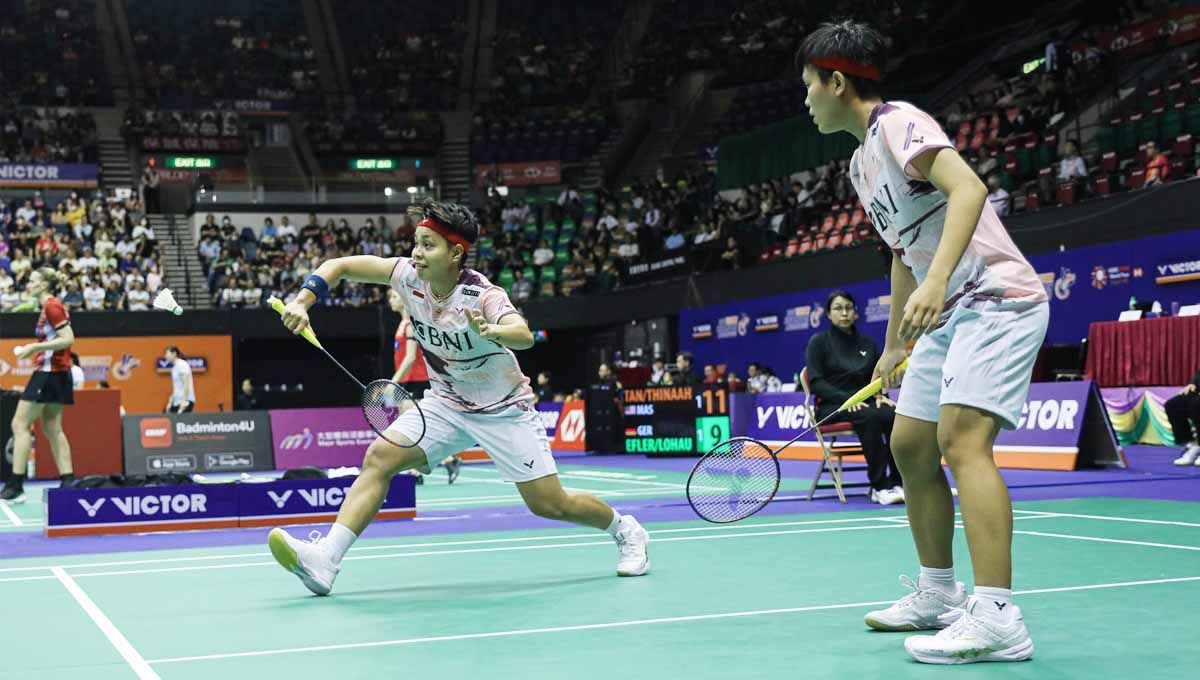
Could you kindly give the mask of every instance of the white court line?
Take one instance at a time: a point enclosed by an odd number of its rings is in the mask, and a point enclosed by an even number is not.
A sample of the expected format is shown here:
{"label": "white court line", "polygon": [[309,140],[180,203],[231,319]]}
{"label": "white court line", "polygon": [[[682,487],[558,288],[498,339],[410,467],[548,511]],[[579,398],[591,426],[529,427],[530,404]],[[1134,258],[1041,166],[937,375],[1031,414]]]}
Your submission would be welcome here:
{"label": "white court line", "polygon": [[[661,482],[623,478],[611,478],[578,473],[565,473],[559,470],[558,477],[565,479],[576,479],[585,481],[606,482],[622,484],[630,484],[650,486],[676,490],[686,490],[686,483]],[[495,483],[510,484],[501,480],[495,479],[484,479],[473,475],[468,478],[473,482],[488,483]],[[706,486],[698,488],[705,490],[719,491],[724,489]],[[596,494],[597,489],[578,489]]]}
{"label": "white court line", "polygon": [[[540,541],[586,539],[598,537],[598,532],[568,534],[550,534],[537,536],[410,543],[392,543],[380,545],[360,545],[349,549],[351,554],[373,551],[450,546],[479,545]],[[849,523],[863,523],[886,519],[883,517],[848,518],[778,522],[766,522],[659,529],[654,530],[653,535],[666,534],[748,530],[755,529]],[[68,564],[60,565],[65,568],[71,569],[137,565],[267,557],[269,552],[261,552],[213,555]],[[0,573],[43,570],[48,569],[53,565],[0,568]]]}
{"label": "white court line", "polygon": [[1037,511],[1014,509],[1015,513],[1046,515],[1051,515],[1059,517],[1063,517],[1109,521],[1163,525],[1194,527],[1200,527],[1200,523],[1159,520],[1113,516]]}
{"label": "white court line", "polygon": [[[450,555],[525,551],[613,545],[610,539],[542,545],[460,549],[456,550],[443,550],[352,556],[345,557],[343,561],[357,561]],[[905,528],[902,524],[890,524],[880,525],[757,532],[700,536],[688,536],[657,539],[655,543],[708,540],[815,533]],[[275,565],[275,561],[261,561],[229,564],[188,566],[99,572],[84,572],[72,574],[77,577],[100,577],[160,573],[233,569]]]}
{"label": "white court line", "polygon": [[[232,658],[240,658],[350,649],[407,645],[434,642],[519,636],[684,622],[762,616],[874,606],[890,605],[894,600],[847,603],[670,617],[552,627],[522,629],[355,643],[348,643],[243,652],[236,652],[149,660],[150,664],[162,664]],[[1028,595],[1098,589],[1105,589],[1195,581],[1200,581],[1200,576],[1140,581],[1107,583],[1016,591],[1013,595]]]}
{"label": "white court line", "polygon": [[160,676],[156,673],[103,612],[71,577],[60,567],[53,567],[52,571],[54,575],[63,585],[121,655],[139,678],[143,680],[160,680]]}
{"label": "white court line", "polygon": [[7,502],[0,502],[0,509],[9,519],[12,526],[17,527],[23,526],[24,523],[21,519],[11,508]]}
{"label": "white court line", "polygon": [[1192,546],[1152,542],[1076,535],[1030,531],[1014,531],[1015,534],[1059,538],[1074,540],[1121,544],[1194,551],[1200,551],[1200,546]]}

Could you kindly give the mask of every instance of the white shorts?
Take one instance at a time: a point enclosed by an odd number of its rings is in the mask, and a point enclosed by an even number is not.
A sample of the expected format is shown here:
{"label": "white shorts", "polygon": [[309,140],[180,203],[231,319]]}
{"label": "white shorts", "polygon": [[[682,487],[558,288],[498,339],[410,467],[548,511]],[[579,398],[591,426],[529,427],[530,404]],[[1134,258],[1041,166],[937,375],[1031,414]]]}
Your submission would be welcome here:
{"label": "white shorts", "polygon": [[917,341],[902,381],[896,412],[901,415],[929,422],[938,422],[941,407],[948,404],[971,406],[995,415],[1004,421],[1003,429],[1015,429],[1027,396],[1033,368],[1047,331],[1049,316],[1049,303],[1017,300],[973,301],[956,306],[947,322],[940,328]]}
{"label": "white shorts", "polygon": [[[556,473],[557,469],[543,423],[537,412],[515,405],[494,414],[480,414],[466,413],[453,409],[437,397],[429,396],[418,402],[425,418],[425,434],[416,445],[424,451],[429,467],[434,467],[447,457],[479,445],[494,462],[504,480],[510,482],[529,482]],[[407,411],[389,426],[387,430],[396,431],[414,442],[421,433],[418,410],[414,408]]]}

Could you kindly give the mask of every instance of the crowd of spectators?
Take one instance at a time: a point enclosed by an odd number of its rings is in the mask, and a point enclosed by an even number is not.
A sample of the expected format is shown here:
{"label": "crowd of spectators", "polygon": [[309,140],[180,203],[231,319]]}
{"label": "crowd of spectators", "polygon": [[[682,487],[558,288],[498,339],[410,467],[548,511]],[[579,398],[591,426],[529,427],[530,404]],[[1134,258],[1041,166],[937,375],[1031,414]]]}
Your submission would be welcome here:
{"label": "crowd of spectators", "polygon": [[7,0],[1,4],[0,21],[0,91],[6,104],[30,106],[104,106],[112,103],[94,19],[95,4],[84,0],[59,0],[47,3],[32,3],[21,0]]}
{"label": "crowd of spectators", "polygon": [[197,137],[237,137],[242,133],[238,113],[228,110],[180,110],[164,111],[154,106],[136,105],[126,109],[122,125],[122,135],[129,140],[151,135]]}
{"label": "crowd of spectators", "polygon": [[465,0],[445,0],[435,3],[376,2],[365,0],[343,0],[333,4],[348,65],[350,84],[359,108],[372,111],[399,110],[449,110],[455,107],[462,56],[466,35],[467,4]]}
{"label": "crowd of spectators", "polygon": [[206,105],[212,100],[221,98],[287,101],[295,108],[308,108],[319,101],[315,51],[309,43],[300,4],[279,0],[252,3],[234,1],[194,3],[181,0],[164,4],[161,0],[130,0],[128,14],[130,29],[146,89],[154,100],[166,108],[192,108]]}
{"label": "crowd of spectators", "polygon": [[[393,226],[385,216],[365,219],[361,224],[353,225],[346,219],[321,221],[316,214],[309,214],[305,224],[297,227],[286,215],[276,219],[267,216],[258,230],[248,225],[238,225],[227,215],[220,218],[208,213],[200,230],[197,252],[207,278],[214,305],[219,308],[258,307],[271,295],[287,301],[292,298],[309,274],[326,259],[354,255],[374,255],[385,257],[411,253],[415,223],[406,214]],[[327,303],[336,306],[358,307],[385,303],[384,288],[343,281],[331,294]]]}
{"label": "crowd of spectators", "polygon": [[603,61],[604,53],[623,15],[625,3],[600,0],[590,0],[567,3],[547,3],[540,0],[508,0],[504,3],[492,45],[494,51],[492,75],[489,83],[493,99],[501,99],[524,106],[550,106],[582,102],[588,99]]}
{"label": "crowd of spectators", "polygon": [[368,150],[372,145],[382,145],[389,149],[399,145],[411,151],[433,151],[440,147],[444,132],[441,119],[436,113],[416,111],[412,112],[397,108],[391,108],[384,112],[372,112],[337,110],[310,113],[306,123],[306,132],[309,139],[319,152]]}
{"label": "crowd of spectators", "polygon": [[40,267],[51,267],[61,274],[62,288],[58,295],[70,311],[97,311],[104,310],[145,311],[150,309],[151,299],[162,285],[163,275],[158,241],[137,197],[123,200],[98,196],[92,198],[73,192],[51,206],[38,190],[27,199],[0,201],[0,311],[37,311],[36,303],[26,290],[29,274]]}
{"label": "crowd of spectators", "polygon": [[98,137],[94,119],[91,114],[68,108],[21,108],[17,109],[0,109],[0,162],[23,163],[95,163],[98,155]]}

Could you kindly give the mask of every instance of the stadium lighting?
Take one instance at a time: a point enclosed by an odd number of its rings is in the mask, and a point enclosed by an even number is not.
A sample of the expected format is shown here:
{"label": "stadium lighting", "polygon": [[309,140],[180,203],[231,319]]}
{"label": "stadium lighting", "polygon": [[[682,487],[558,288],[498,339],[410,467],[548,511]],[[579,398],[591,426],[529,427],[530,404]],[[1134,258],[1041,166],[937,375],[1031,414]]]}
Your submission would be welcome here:
{"label": "stadium lighting", "polygon": [[393,195],[393,189],[390,187],[385,187],[384,191],[383,192],[385,196],[390,197]]}
{"label": "stadium lighting", "polygon": [[407,188],[407,192],[411,194],[417,194],[420,190],[418,187],[414,186],[410,186]]}

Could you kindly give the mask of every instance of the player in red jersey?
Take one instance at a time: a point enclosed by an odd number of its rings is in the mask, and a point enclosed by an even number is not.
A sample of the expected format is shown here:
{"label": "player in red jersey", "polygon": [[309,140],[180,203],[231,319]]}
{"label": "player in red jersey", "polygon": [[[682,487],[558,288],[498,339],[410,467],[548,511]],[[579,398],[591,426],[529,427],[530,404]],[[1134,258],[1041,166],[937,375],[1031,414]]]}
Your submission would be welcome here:
{"label": "player in red jersey", "polygon": [[53,456],[60,472],[62,486],[69,486],[74,480],[69,443],[62,429],[62,414],[64,406],[73,403],[73,382],[71,378],[71,347],[75,340],[67,309],[55,294],[60,286],[58,275],[52,268],[40,268],[30,275],[27,289],[41,304],[41,312],[35,328],[37,342],[13,348],[18,361],[33,358],[35,369],[19,402],[12,424],[14,442],[13,475],[0,493],[0,499],[14,504],[26,501],[23,486],[26,475],[28,459],[33,447],[32,426],[40,417],[44,434],[50,443]]}

